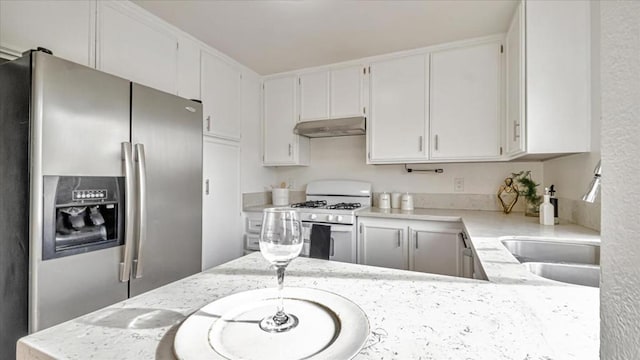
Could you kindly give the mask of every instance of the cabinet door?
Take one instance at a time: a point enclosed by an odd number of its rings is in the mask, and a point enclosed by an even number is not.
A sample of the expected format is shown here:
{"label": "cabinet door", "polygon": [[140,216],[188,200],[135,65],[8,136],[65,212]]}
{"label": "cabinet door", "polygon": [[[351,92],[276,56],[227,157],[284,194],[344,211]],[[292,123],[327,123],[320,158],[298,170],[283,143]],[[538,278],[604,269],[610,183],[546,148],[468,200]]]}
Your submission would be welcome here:
{"label": "cabinet door", "polygon": [[513,156],[524,152],[525,127],[524,104],[524,29],[523,5],[520,4],[515,13],[505,39],[506,51],[506,114],[505,119],[506,139],[506,155]]}
{"label": "cabinet door", "polygon": [[308,138],[301,138],[293,134],[293,129],[296,123],[296,92],[297,76],[284,76],[265,80],[263,84],[263,124],[264,148],[263,159],[264,165],[302,165],[308,163]]}
{"label": "cabinet door", "polygon": [[423,54],[401,58],[371,63],[370,85],[371,97],[371,109],[369,125],[370,130],[369,135],[370,162],[401,162],[422,161],[426,160],[425,143],[426,106],[427,92],[426,82],[427,74],[427,59]]}
{"label": "cabinet door", "polygon": [[459,233],[430,231],[418,229],[409,228],[410,244],[411,242],[410,254],[411,270],[451,276],[462,276],[463,269],[462,266],[463,247]]}
{"label": "cabinet door", "polygon": [[431,90],[430,113],[431,124],[430,131],[432,143],[431,152],[431,159],[469,159],[498,158],[500,154],[501,94],[501,43],[497,41],[431,53]]}
{"label": "cabinet door", "polygon": [[303,74],[299,76],[300,98],[300,114],[299,119],[303,121],[327,119],[329,116],[329,71],[322,71],[313,73]]}
{"label": "cabinet door", "polygon": [[591,132],[591,24],[591,1],[524,1],[526,18],[526,80],[527,154],[545,154],[583,152],[590,152]]}
{"label": "cabinet door", "polygon": [[330,117],[335,118],[362,116],[364,111],[362,95],[364,71],[364,66],[354,66],[331,70],[330,81]]}
{"label": "cabinet door", "polygon": [[360,264],[407,270],[409,269],[408,259],[407,228],[398,223],[398,226],[379,224],[369,224],[364,222],[360,224],[360,245],[359,262]]}
{"label": "cabinet door", "polygon": [[241,73],[237,69],[218,57],[203,51],[201,55],[202,73],[201,92],[203,103],[204,131],[207,134],[227,139],[240,140],[241,123],[240,121]]}
{"label": "cabinet door", "polygon": [[342,226],[334,225],[331,229],[330,252],[329,260],[351,263],[357,263],[356,252],[356,243],[353,237],[353,231],[351,226]]}
{"label": "cabinet door", "polygon": [[97,68],[101,70],[165,92],[177,94],[178,42],[176,37],[167,30],[154,23],[131,14],[130,11],[117,3],[98,2],[97,55]]}
{"label": "cabinet door", "polygon": [[201,95],[200,91],[201,81],[200,49],[197,43],[191,39],[185,38],[181,38],[179,43],[178,58],[178,95],[185,98],[201,100]]}
{"label": "cabinet door", "polygon": [[0,48],[6,48],[18,54],[30,49],[35,49],[39,46],[47,48],[52,51],[54,55],[86,66],[94,66],[93,52],[95,28],[95,3],[88,1],[0,1]]}
{"label": "cabinet door", "polygon": [[203,208],[202,215],[203,231],[202,254],[202,270],[212,267],[242,256],[243,244],[240,197],[240,149],[238,144],[205,137],[203,144]]}

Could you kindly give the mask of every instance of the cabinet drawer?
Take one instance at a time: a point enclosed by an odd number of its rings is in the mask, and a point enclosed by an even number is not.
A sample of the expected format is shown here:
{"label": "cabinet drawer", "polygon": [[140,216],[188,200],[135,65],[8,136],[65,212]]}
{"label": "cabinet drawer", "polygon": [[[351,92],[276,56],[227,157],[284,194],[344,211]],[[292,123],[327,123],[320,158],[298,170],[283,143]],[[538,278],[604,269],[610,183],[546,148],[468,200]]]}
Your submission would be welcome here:
{"label": "cabinet drawer", "polygon": [[259,244],[259,240],[260,236],[257,234],[246,234],[245,237],[245,249],[259,251],[260,249]]}
{"label": "cabinet drawer", "polygon": [[261,230],[262,224],[262,219],[255,219],[247,218],[246,232],[250,233],[259,234]]}

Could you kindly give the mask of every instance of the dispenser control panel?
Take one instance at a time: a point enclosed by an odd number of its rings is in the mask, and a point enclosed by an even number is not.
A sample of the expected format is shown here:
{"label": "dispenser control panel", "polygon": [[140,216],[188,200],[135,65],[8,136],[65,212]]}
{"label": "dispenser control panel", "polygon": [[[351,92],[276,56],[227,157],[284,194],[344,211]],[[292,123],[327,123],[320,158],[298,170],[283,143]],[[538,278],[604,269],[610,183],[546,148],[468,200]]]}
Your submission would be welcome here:
{"label": "dispenser control panel", "polygon": [[103,189],[101,190],[74,190],[72,194],[72,200],[76,201],[83,200],[103,200],[107,198],[107,190]]}

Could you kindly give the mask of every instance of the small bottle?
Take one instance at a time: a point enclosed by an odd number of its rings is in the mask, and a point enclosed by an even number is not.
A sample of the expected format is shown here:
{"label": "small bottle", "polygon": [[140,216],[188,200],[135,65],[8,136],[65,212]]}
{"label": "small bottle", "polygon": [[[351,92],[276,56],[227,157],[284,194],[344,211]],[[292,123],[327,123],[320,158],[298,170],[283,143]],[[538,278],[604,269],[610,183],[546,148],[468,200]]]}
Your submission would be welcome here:
{"label": "small bottle", "polygon": [[556,192],[553,184],[549,188],[550,199],[550,203],[553,205],[554,209],[554,224],[559,224],[559,215],[558,217],[559,211],[558,199],[555,195]]}
{"label": "small bottle", "polygon": [[554,225],[554,208],[550,201],[549,188],[545,188],[544,200],[539,209],[539,218],[540,224],[545,225]]}

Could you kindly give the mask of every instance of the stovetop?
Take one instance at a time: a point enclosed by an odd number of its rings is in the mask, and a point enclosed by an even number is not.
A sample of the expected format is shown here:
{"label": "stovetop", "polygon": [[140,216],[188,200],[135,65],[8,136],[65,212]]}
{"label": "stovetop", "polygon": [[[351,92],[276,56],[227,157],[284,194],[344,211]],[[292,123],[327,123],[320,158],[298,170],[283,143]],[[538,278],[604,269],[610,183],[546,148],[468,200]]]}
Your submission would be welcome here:
{"label": "stovetop", "polygon": [[315,201],[308,201],[297,203],[291,205],[292,208],[317,209],[342,210],[354,210],[363,206],[359,203],[346,203],[344,202],[327,205],[327,201],[323,200],[317,200]]}

